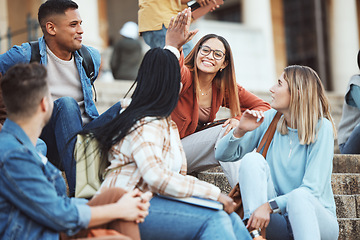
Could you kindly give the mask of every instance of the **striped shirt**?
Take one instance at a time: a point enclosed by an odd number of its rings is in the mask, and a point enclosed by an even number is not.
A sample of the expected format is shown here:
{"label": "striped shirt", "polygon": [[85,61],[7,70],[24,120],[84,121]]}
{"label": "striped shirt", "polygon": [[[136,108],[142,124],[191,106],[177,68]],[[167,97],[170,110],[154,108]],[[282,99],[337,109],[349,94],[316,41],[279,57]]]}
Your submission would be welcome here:
{"label": "striped shirt", "polygon": [[185,154],[183,150],[176,124],[169,118],[145,117],[134,124],[128,135],[117,144],[113,146],[109,154],[109,159],[110,165],[106,170],[105,179],[101,186],[99,191],[104,188],[113,187],[120,187],[129,190],[137,188],[143,191],[149,191],[175,197],[185,197],[194,196],[217,200],[220,194],[220,189],[213,185],[186,174],[187,163]]}

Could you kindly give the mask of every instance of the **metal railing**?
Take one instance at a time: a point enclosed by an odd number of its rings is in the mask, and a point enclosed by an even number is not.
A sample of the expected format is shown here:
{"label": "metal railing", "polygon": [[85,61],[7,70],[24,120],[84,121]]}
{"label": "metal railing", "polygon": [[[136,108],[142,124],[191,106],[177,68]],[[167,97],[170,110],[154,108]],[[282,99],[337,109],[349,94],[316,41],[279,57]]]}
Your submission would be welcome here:
{"label": "metal railing", "polygon": [[6,32],[3,36],[2,34],[4,33],[0,32],[0,52],[2,52],[1,46],[2,46],[3,41],[7,41],[8,46],[6,50],[10,49],[13,46],[12,41],[13,37],[22,34],[27,33],[27,41],[30,41],[37,40],[38,36],[38,32],[39,26],[38,21],[35,19],[31,18],[30,13],[27,15],[26,22],[26,27],[24,28],[13,31],[10,27],[8,27]]}

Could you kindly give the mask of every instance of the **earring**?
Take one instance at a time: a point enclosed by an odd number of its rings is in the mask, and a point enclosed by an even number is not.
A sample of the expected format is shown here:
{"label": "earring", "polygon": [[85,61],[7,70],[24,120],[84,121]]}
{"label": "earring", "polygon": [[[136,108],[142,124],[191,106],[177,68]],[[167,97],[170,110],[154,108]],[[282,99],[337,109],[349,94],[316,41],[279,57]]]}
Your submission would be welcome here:
{"label": "earring", "polygon": [[222,70],[224,69],[220,69],[220,72],[224,71]]}

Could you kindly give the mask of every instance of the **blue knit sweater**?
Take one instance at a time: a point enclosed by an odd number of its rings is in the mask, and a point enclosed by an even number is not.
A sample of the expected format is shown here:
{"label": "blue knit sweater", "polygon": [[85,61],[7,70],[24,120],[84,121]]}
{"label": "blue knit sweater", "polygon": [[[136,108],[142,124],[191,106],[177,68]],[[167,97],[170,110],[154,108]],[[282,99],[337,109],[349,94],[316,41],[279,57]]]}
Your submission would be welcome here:
{"label": "blue knit sweater", "polygon": [[[271,174],[278,197],[275,199],[282,212],[285,213],[289,193],[298,188],[304,188],[310,192],[329,210],[336,216],[336,209],[331,184],[331,177],[333,164],[334,144],[333,130],[331,122],[324,118],[318,121],[318,127],[317,139],[314,144],[302,145],[299,142],[298,133],[296,129],[288,128],[288,134],[282,136],[277,130],[269,147],[266,158],[270,168]],[[236,161],[240,159],[247,153],[251,152],[257,147],[276,113],[276,110],[272,109],[265,113],[265,118],[263,123],[255,130],[246,133],[243,137],[239,138],[234,137],[232,131],[220,140],[215,151],[215,158],[221,161]]]}

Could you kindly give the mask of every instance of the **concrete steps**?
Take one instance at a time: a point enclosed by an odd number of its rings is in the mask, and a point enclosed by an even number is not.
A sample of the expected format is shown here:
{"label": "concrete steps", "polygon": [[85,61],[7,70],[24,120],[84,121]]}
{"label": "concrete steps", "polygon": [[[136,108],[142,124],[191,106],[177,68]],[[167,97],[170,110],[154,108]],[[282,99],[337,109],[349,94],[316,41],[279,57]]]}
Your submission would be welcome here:
{"label": "concrete steps", "polygon": [[[345,155],[335,154],[333,161],[333,172],[331,181],[333,189],[335,201],[337,208],[337,215],[340,228],[340,234],[339,239],[344,240],[360,240],[360,163],[360,155]],[[209,182],[219,187],[224,193],[228,193],[231,188],[225,176],[222,171],[221,167],[216,167],[207,171],[201,172],[197,174],[197,177],[202,180]]]}
{"label": "concrete steps", "polygon": [[[97,95],[97,102],[95,103],[99,113],[101,114],[118,101],[122,98],[123,98],[126,93],[129,89],[133,83],[135,81],[125,80],[117,80],[110,82],[97,81],[99,80],[95,81],[95,87]],[[132,97],[130,93],[128,97]]]}
{"label": "concrete steps", "polygon": [[345,155],[335,154],[333,164],[332,184],[337,210],[337,214],[340,230],[339,239],[347,239],[351,240],[360,239],[360,155]]}

